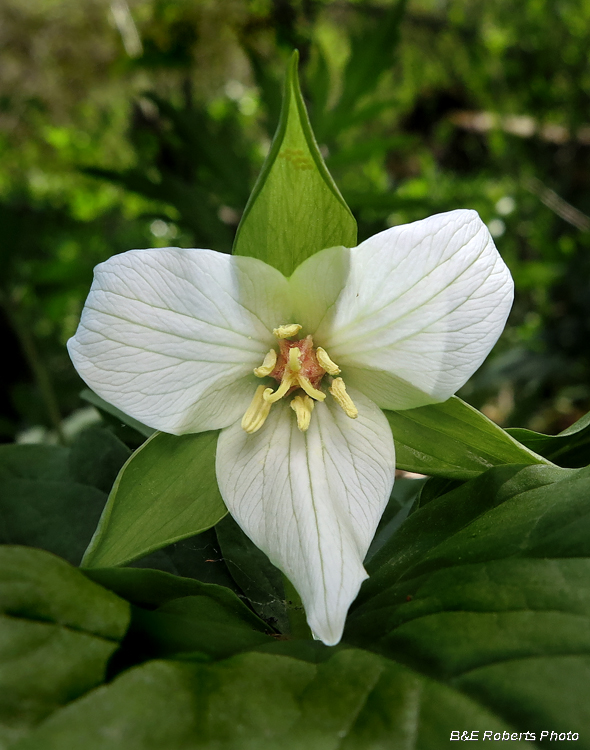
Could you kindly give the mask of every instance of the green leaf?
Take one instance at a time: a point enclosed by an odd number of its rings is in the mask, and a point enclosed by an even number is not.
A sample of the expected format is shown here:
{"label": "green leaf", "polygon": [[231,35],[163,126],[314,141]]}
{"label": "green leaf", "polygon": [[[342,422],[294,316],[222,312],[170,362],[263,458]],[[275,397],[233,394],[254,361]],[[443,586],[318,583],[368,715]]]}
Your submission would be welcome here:
{"label": "green leaf", "polygon": [[590,675],[590,469],[568,469],[546,466],[498,466],[416,510],[367,566],[372,577],[365,583],[349,617],[344,639],[353,645],[371,644],[371,649],[463,692],[520,731],[539,731],[550,726],[558,732],[590,732],[587,702],[578,698]]}
{"label": "green leaf", "polygon": [[231,576],[224,558],[215,532],[215,528],[211,528],[196,535],[167,546],[131,563],[132,567],[154,569],[169,573],[178,576],[196,579],[203,582],[225,586],[237,592],[239,587]]}
{"label": "green leaf", "polygon": [[[415,511],[366,566],[371,577],[362,587],[360,599],[365,599],[383,588],[384,582],[396,579],[397,575],[407,578],[406,571],[412,568],[412,575],[417,576],[423,572],[426,558],[431,561],[441,548],[446,555],[447,544],[454,544],[456,538],[471,545],[483,543],[500,546],[491,551],[495,554],[518,554],[531,539],[531,531],[525,528],[530,518],[518,505],[522,496],[535,490],[547,490],[550,496],[555,496],[566,481],[577,479],[577,471],[549,466],[523,466],[509,465],[494,468],[454,490],[441,496]],[[496,517],[515,507],[516,518],[494,521]],[[487,524],[485,533],[482,537],[476,533],[480,523]],[[456,553],[466,560],[467,550],[463,548]],[[420,570],[414,569],[419,560]],[[509,540],[514,543],[509,549]]]}
{"label": "green leaf", "polygon": [[260,653],[245,653],[215,664],[201,664],[154,661],[131,670],[55,714],[15,750],[104,750],[107,737],[109,750],[177,750],[219,747],[244,750],[366,750],[370,748],[412,747],[421,750],[438,749],[456,728],[481,727],[495,731],[513,731],[512,727],[466,695],[403,666],[362,650],[331,651],[331,657],[318,665],[294,658]]}
{"label": "green leaf", "polygon": [[86,569],[86,576],[135,604],[129,633],[122,658],[130,663],[158,657],[214,659],[226,657],[238,652],[272,641],[266,634],[267,627],[237,595],[225,586],[211,585],[153,570],[124,568]]}
{"label": "green leaf", "polygon": [[263,619],[283,633],[289,632],[289,622],[287,614],[282,574],[269,560],[267,556],[253,544],[229,514],[217,525],[215,530],[221,547],[223,558],[233,578],[250,602],[253,608]]}
{"label": "green leaf", "polygon": [[49,445],[5,444],[0,446],[0,481],[27,478],[33,480],[62,482],[70,480],[68,461],[70,452],[67,447]]}
{"label": "green leaf", "polygon": [[396,450],[396,468],[424,474],[462,480],[473,478],[495,465],[515,463],[526,464],[550,464],[550,462],[519,443],[509,434],[478,411],[454,395],[446,402],[403,411],[384,411],[392,429]]}
{"label": "green leaf", "polygon": [[353,247],[357,244],[356,222],[329,173],[324,163],[312,131],[300,90],[297,72],[298,55],[294,52],[286,75],[282,109],[278,127],[268,156],[247,205],[238,229],[233,250],[234,254],[252,256],[274,266],[286,276],[290,276],[298,265],[321,249],[337,246]]}
{"label": "green leaf", "polygon": [[0,445],[0,543],[17,544],[39,547],[55,553],[77,565],[93,534],[106,502],[108,492],[119,470],[129,455],[128,449],[107,429],[93,427],[83,432],[70,448],[36,445]]}
{"label": "green leaf", "polygon": [[135,452],[121,470],[110,495],[95,535],[81,563],[86,567],[107,567],[123,565],[179,540],[192,536],[215,525],[227,512],[218,490],[215,472],[216,431],[177,437],[157,432]]}
{"label": "green leaf", "polygon": [[381,518],[373,540],[366,555],[364,563],[366,567],[380,549],[388,542],[407,517],[421,494],[427,480],[423,479],[411,479],[397,478],[388,504]]}
{"label": "green leaf", "polygon": [[172,601],[184,597],[207,596],[229,609],[241,613],[246,609],[253,618],[254,616],[237,596],[227,587],[214,584],[209,584],[156,570],[129,568],[97,568],[83,570],[86,576],[97,583],[136,605],[148,608],[162,607]]}
{"label": "green leaf", "polygon": [[143,658],[165,658],[207,660],[225,659],[237,653],[272,642],[272,638],[265,633],[266,625],[234,596],[235,602],[225,603],[217,596],[198,595],[185,597],[172,601],[152,612],[134,607],[130,631],[130,638],[135,648],[140,642]]}
{"label": "green leaf", "polygon": [[105,493],[109,493],[121,468],[130,456],[131,452],[123,443],[106,429],[98,427],[91,427],[81,433],[71,447],[69,458],[69,472],[74,481],[87,485],[95,487]]}
{"label": "green leaf", "polygon": [[575,468],[586,466],[590,463],[590,412],[568,428],[555,436],[544,434],[521,428],[509,428],[505,431],[526,446],[561,466]]}
{"label": "green leaf", "polygon": [[87,579],[64,561],[46,552],[22,547],[2,546],[0,550],[0,746],[4,747],[19,738],[51,712],[88,691],[103,681],[108,660],[116,649],[127,628],[129,620],[129,604]]}

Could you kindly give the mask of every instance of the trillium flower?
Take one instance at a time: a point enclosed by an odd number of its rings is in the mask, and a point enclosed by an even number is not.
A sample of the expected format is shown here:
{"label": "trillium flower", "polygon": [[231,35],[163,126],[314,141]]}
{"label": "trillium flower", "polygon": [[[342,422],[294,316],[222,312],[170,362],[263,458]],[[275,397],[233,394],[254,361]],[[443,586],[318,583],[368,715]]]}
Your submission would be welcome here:
{"label": "trillium flower", "polygon": [[291,581],[301,596],[313,634],[330,646],[341,639],[347,611],[367,575],[362,563],[392,489],[395,469],[394,441],[383,410],[402,410],[447,400],[482,363],[503,329],[513,299],[512,279],[486,228],[475,211],[457,210],[379,233],[354,248],[328,248],[310,257],[288,278],[263,261],[200,249],[166,248],[128,251],[99,265],[75,336],[67,344],[80,377],[101,397],[152,428],[177,435],[219,429],[216,470],[220,491],[230,513],[248,536]]}

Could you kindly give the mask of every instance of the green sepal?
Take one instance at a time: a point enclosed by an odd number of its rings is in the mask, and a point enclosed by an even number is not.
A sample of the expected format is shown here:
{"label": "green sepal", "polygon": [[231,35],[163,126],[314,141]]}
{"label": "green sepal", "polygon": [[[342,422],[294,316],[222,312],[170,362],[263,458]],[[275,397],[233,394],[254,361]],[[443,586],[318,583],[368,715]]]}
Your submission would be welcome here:
{"label": "green sepal", "polygon": [[234,254],[255,257],[277,268],[286,276],[290,276],[298,265],[315,253],[325,248],[337,246],[354,247],[357,243],[356,221],[326,167],[314,137],[301,93],[298,77],[298,53],[294,52],[286,74],[281,115],[270,151],[248,202],[237,232],[233,250]]}
{"label": "green sepal", "polygon": [[82,560],[83,567],[109,567],[123,565],[177,541],[190,537],[214,526],[227,512],[217,486],[215,471],[215,454],[218,431],[179,436],[157,433],[147,440],[131,457],[122,468],[116,480],[94,536]]}
{"label": "green sepal", "polygon": [[552,465],[549,461],[523,445],[480,412],[454,395],[447,402],[401,411],[384,411],[392,429],[396,450],[396,465],[398,469],[452,479],[467,480],[475,477],[493,466],[505,464],[537,464]]}

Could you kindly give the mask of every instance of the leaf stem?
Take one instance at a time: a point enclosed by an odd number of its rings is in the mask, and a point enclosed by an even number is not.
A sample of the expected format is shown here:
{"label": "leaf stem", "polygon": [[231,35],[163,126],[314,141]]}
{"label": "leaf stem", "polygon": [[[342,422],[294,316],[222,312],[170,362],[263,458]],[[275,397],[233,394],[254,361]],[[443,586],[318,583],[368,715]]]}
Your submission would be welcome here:
{"label": "leaf stem", "polygon": [[289,579],[283,574],[283,580],[287,613],[290,627],[290,634],[292,639],[305,639],[309,640],[313,638],[311,631],[307,623],[305,612],[300,596]]}

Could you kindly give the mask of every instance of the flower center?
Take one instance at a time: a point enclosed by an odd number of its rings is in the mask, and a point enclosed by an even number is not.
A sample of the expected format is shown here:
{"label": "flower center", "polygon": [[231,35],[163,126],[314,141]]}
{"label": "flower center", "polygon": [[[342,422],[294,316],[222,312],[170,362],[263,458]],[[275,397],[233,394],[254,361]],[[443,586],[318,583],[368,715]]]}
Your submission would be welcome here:
{"label": "flower center", "polygon": [[339,377],[340,369],[330,358],[324,349],[320,347],[314,348],[312,335],[293,341],[286,339],[292,339],[303,328],[298,324],[286,324],[273,330],[274,335],[278,338],[278,352],[272,348],[265,357],[262,365],[254,369],[254,374],[258,377],[271,377],[280,383],[276,391],[262,385],[257,388],[253,399],[242,420],[241,426],[248,433],[256,432],[264,424],[273,403],[297,391],[290,404],[296,416],[299,429],[304,432],[308,429],[315,401],[324,401],[327,395],[319,389],[323,378],[327,373],[332,379],[328,389],[337,402],[350,418],[357,418],[358,411],[346,391],[344,381]]}

